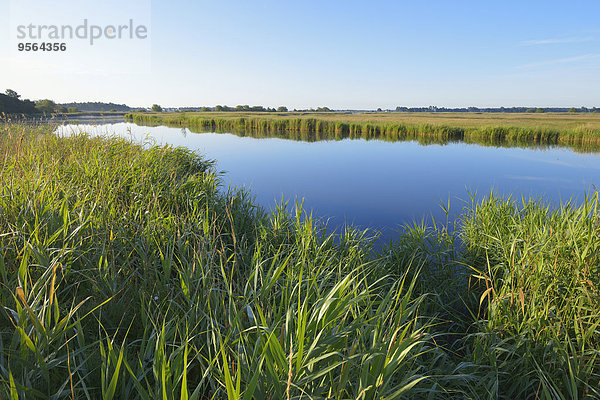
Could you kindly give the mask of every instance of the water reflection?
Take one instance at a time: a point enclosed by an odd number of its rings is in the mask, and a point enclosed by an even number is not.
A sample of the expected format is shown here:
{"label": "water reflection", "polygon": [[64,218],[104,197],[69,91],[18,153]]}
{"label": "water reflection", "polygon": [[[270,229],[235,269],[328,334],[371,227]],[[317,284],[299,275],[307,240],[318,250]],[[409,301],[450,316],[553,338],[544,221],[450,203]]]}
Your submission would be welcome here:
{"label": "water reflection", "polygon": [[361,227],[371,227],[382,231],[382,240],[386,240],[394,230],[405,224],[432,217],[445,223],[446,215],[440,204],[450,202],[450,219],[454,219],[468,202],[469,192],[482,196],[492,190],[502,195],[541,197],[554,204],[572,198],[576,201],[583,199],[586,191],[600,184],[600,155],[586,154],[563,148],[506,148],[464,143],[453,143],[422,145],[416,142],[388,142],[376,140],[352,139],[307,142],[273,138],[257,138],[217,133],[192,133],[184,128],[138,126],[129,122],[105,125],[66,125],[58,129],[65,134],[75,130],[84,130],[94,134],[114,134],[145,143],[167,143],[200,151],[208,158],[217,160],[217,169],[224,172],[223,179],[225,185],[250,188],[258,203],[267,209],[273,208],[276,200],[304,199],[304,206],[318,217],[328,218],[331,226],[340,226],[346,223]]}

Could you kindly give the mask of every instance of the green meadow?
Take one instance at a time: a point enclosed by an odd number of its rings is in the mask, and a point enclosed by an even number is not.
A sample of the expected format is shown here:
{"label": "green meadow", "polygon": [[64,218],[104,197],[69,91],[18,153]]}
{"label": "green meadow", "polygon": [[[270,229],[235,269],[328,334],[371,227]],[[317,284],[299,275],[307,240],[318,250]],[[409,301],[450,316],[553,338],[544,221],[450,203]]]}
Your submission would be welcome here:
{"label": "green meadow", "polygon": [[[253,204],[252,193],[224,188],[210,161],[187,149],[167,146],[144,147],[124,139],[80,134],[58,138],[51,127],[6,124],[0,125],[0,332],[0,397],[10,399],[446,399],[600,399],[600,202],[596,191],[581,204],[549,208],[542,199],[512,199],[489,196],[466,206],[453,231],[441,225],[413,225],[387,246],[374,247],[376,232],[351,229],[334,235],[298,205],[281,204],[270,214]],[[418,134],[463,135],[463,139],[500,133],[547,143],[594,143],[600,140],[597,116],[512,116],[492,121],[491,116],[472,116],[451,125],[441,116],[367,115],[214,116],[189,114],[133,114],[133,121],[228,129],[309,130],[331,134],[373,131],[386,136],[413,127]]]}
{"label": "green meadow", "polygon": [[126,120],[139,124],[177,126],[186,127],[198,131],[228,132],[245,135],[279,137],[301,140],[322,140],[352,138],[375,139],[392,141],[415,140],[430,142],[462,141],[483,144],[522,146],[535,145],[557,145],[566,146],[579,150],[596,150],[600,148],[600,114],[593,113],[577,114],[560,113],[522,114],[498,113],[429,113],[375,112],[353,113],[336,112],[306,113],[211,112],[174,112],[170,113],[132,113],[124,115]]}

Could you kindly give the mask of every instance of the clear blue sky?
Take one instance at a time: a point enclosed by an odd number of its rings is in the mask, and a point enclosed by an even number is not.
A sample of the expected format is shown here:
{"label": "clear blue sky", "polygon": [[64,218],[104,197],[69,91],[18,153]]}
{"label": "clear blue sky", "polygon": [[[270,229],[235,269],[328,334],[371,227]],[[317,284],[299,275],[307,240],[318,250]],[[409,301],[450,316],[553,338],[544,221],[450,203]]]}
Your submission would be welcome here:
{"label": "clear blue sky", "polygon": [[[15,1],[35,4],[36,0],[0,0],[0,91],[10,87],[28,98],[51,98],[57,101],[110,101],[144,107],[156,102],[164,106],[183,106],[255,104],[296,108],[327,106],[334,108],[394,108],[398,106],[600,106],[600,2],[596,0],[578,1],[425,1],[209,1],[145,1],[150,15],[149,55],[137,56],[138,47],[133,44],[131,54],[88,46],[80,58],[85,61],[95,50],[94,65],[63,66],[56,54],[53,59],[38,57],[29,64],[13,60],[15,43],[8,10]],[[100,67],[108,58],[124,63],[142,60],[147,68],[123,72],[102,71]],[[94,20],[105,2],[88,2],[74,18]],[[32,6],[30,20],[51,23]],[[136,18],[135,10],[124,7],[119,18]]]}

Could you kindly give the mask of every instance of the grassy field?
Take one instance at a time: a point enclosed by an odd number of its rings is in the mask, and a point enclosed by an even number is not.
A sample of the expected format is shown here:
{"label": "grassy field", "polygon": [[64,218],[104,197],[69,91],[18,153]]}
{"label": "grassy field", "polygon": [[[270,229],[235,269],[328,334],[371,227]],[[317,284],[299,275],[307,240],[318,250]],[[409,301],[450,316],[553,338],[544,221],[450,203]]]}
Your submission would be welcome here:
{"label": "grassy field", "polygon": [[253,205],[248,193],[224,190],[209,161],[186,149],[169,147],[146,148],[122,139],[91,137],[81,134],[58,138],[50,128],[0,124],[0,293],[0,397],[14,399],[56,398],[91,399],[449,399],[585,399],[600,398],[600,203],[596,192],[581,206],[551,210],[536,200],[519,204],[492,196],[465,209],[456,232],[450,235],[443,227],[414,226],[384,249],[372,249],[372,232],[349,231],[333,237],[298,207],[283,207],[269,215]]}
{"label": "grassy field", "polygon": [[485,144],[514,145],[540,144],[569,146],[580,149],[600,149],[600,114],[591,113],[577,114],[526,113],[522,114],[496,113],[398,113],[394,112],[366,113],[267,113],[221,112],[185,113],[141,113],[127,114],[125,119],[141,124],[162,124],[170,126],[184,126],[203,131],[229,132],[257,136],[280,136],[301,140],[315,140],[351,138],[394,140],[435,140],[440,141],[461,140]]}

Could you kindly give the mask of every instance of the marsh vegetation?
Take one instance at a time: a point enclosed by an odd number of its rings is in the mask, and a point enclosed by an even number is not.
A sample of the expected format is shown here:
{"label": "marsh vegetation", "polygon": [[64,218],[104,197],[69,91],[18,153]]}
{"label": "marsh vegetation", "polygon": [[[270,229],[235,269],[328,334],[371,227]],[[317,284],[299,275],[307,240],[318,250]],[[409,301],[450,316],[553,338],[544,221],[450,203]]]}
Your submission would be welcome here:
{"label": "marsh vegetation", "polygon": [[300,140],[316,140],[356,138],[396,141],[405,140],[414,140],[434,142],[463,141],[482,144],[507,145],[519,146],[526,145],[558,145],[587,150],[600,148],[600,116],[592,113],[575,115],[569,114],[545,114],[541,115],[517,114],[417,113],[241,113],[236,112],[216,113],[130,113],[125,116],[126,120],[140,124],[178,126],[204,131],[219,132],[232,132],[238,134],[254,136],[258,135],[290,138]]}
{"label": "marsh vegetation", "polygon": [[457,230],[450,234],[443,226],[411,226],[397,241],[378,249],[372,247],[374,231],[346,230],[343,235],[331,235],[299,207],[281,205],[271,214],[253,205],[248,192],[224,189],[210,162],[188,149],[166,146],[144,147],[123,139],[76,134],[59,138],[51,128],[7,124],[0,126],[0,295],[3,307],[0,317],[0,393],[7,398],[275,399],[520,398],[598,398],[600,381],[600,259],[600,203],[596,192],[580,204],[551,209],[541,201],[489,197],[466,206]]}

